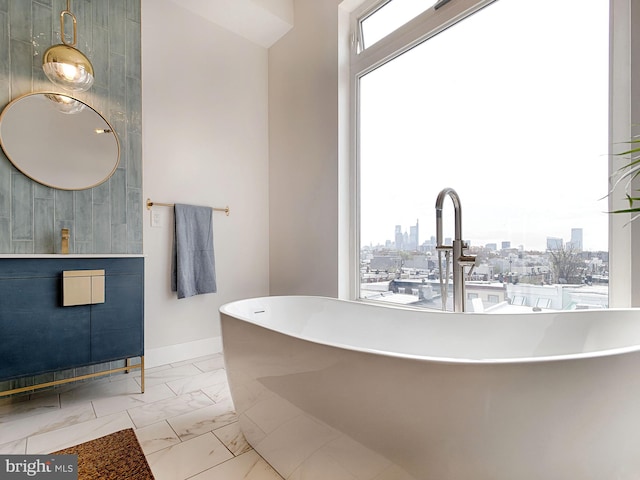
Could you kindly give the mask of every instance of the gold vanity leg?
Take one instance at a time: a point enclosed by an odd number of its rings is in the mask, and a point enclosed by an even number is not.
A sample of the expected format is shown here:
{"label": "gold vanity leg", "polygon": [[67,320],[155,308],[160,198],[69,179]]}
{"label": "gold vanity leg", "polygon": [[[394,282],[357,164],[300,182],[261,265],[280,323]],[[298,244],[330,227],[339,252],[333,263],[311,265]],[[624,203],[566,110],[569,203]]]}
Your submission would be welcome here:
{"label": "gold vanity leg", "polygon": [[144,369],[144,355],[140,357],[141,363],[140,367],[141,369],[141,393],[144,393],[145,389],[144,374],[145,376]]}

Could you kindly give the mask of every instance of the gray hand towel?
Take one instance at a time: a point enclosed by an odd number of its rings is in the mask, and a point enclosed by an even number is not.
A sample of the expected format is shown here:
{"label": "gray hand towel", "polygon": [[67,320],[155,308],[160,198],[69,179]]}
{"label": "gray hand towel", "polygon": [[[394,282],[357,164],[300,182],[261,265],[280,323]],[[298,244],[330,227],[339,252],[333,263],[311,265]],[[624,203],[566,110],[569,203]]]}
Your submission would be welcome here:
{"label": "gray hand towel", "polygon": [[217,291],[213,242],[213,208],[179,204],[175,204],[175,231],[173,248],[171,285],[172,291],[176,291],[179,299],[201,294],[213,293]]}

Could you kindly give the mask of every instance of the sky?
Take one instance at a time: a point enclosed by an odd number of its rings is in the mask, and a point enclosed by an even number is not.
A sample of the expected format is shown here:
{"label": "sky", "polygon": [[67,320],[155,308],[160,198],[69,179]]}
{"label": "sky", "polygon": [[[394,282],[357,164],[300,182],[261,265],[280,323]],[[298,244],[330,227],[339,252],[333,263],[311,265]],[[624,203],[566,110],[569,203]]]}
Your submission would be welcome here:
{"label": "sky", "polygon": [[[462,201],[462,237],[473,245],[510,241],[513,248],[521,245],[527,250],[545,250],[547,237],[559,237],[569,242],[572,228],[583,228],[584,250],[608,250],[608,219],[606,198],[608,185],[608,0],[499,0],[474,15],[363,77],[360,82],[361,102],[361,243],[369,246],[393,240],[396,224],[406,231],[420,220],[420,244],[435,234],[435,203],[438,192],[445,187],[455,188]],[[453,207],[449,200],[445,201],[445,237],[453,237]]]}

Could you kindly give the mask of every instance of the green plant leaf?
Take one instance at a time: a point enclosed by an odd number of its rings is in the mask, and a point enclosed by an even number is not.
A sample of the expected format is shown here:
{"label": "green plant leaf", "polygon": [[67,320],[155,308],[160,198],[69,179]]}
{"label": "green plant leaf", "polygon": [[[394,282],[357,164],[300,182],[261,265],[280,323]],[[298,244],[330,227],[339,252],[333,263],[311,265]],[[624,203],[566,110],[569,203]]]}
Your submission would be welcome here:
{"label": "green plant leaf", "polygon": [[623,213],[629,213],[640,212],[640,207],[635,207],[633,208],[616,210],[609,212],[614,214]]}

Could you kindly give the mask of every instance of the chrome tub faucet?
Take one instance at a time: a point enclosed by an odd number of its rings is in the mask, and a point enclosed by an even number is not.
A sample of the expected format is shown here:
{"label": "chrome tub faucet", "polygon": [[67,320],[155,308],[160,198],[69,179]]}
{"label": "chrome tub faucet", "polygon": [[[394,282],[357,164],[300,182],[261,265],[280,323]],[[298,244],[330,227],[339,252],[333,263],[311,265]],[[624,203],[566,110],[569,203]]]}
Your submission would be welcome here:
{"label": "chrome tub faucet", "polygon": [[[475,265],[476,256],[465,254],[463,251],[469,248],[468,243],[462,240],[462,231],[461,204],[459,196],[453,188],[445,188],[438,195],[436,201],[436,248],[439,253],[443,251],[446,253],[446,261],[448,264],[451,253],[453,256],[452,262],[453,268],[453,290],[454,312],[465,312],[465,267],[470,267],[469,276]],[[444,201],[447,196],[451,198],[454,208],[454,218],[455,224],[453,245],[444,245],[443,240],[443,226],[442,213]],[[443,286],[443,281],[442,262],[438,261],[440,273],[441,287]],[[443,300],[443,309],[445,308],[446,302],[446,289],[444,289]],[[448,283],[448,278],[443,279]]]}

